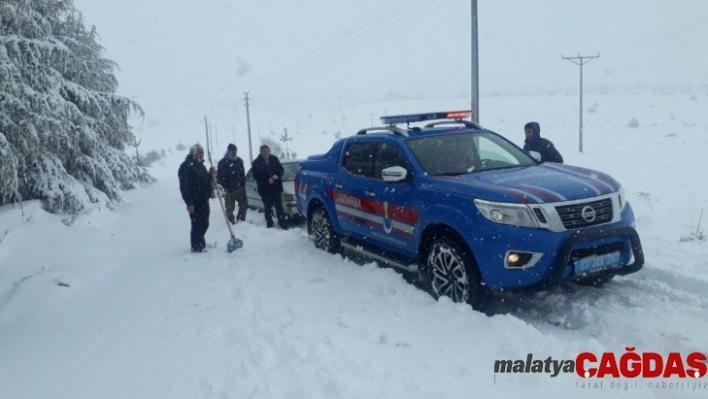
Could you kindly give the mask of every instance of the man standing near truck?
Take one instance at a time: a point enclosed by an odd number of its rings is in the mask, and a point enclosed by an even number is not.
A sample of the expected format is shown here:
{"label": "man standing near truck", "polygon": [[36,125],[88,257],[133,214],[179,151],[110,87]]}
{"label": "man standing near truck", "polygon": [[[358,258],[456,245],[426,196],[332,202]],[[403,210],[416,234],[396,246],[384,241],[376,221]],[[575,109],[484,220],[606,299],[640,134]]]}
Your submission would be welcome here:
{"label": "man standing near truck", "polygon": [[529,122],[524,126],[525,134],[525,139],[524,150],[528,152],[537,152],[541,157],[540,161],[543,162],[563,163],[563,158],[552,142],[549,140],[541,137],[540,132],[540,124],[537,122]]}
{"label": "man standing near truck", "polygon": [[252,164],[253,176],[257,184],[258,193],[261,197],[265,210],[265,216],[267,228],[273,227],[272,208],[275,207],[279,226],[284,230],[288,230],[285,219],[282,201],[283,184],[281,180],[284,173],[284,169],[278,158],[270,153],[270,147],[263,144],[260,148],[260,156],[255,159]]}

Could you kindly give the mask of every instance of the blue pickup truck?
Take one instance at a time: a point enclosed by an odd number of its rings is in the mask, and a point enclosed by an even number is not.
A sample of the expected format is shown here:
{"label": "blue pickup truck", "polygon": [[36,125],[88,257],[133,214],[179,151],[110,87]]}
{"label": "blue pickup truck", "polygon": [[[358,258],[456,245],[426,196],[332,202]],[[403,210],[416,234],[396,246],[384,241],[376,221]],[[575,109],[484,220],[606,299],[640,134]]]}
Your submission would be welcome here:
{"label": "blue pickup truck", "polygon": [[[456,302],[468,303],[477,310],[483,310],[495,295],[543,290],[565,281],[597,286],[607,283],[616,275],[625,275],[639,271],[644,263],[643,251],[635,226],[633,211],[620,184],[607,174],[575,166],[540,162],[504,137],[468,120],[469,110],[381,117],[384,126],[362,129],[355,135],[338,140],[327,153],[310,156],[301,163],[295,181],[298,209],[307,219],[308,233],[318,248],[333,253],[351,250],[375,261],[412,273],[435,298],[446,296]],[[424,126],[410,127],[415,122],[428,122]]]}

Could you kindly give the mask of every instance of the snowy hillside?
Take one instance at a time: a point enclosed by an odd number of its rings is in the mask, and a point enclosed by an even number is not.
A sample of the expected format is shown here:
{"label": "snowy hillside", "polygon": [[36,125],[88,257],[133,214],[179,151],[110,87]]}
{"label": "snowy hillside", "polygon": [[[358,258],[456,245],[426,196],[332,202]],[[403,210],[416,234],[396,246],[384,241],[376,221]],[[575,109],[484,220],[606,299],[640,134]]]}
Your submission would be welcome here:
{"label": "snowy hillside", "polygon": [[[577,96],[495,97],[482,99],[482,124],[521,144],[523,123],[539,120],[542,135],[552,140],[569,163],[607,171],[622,183],[634,208],[647,266],[637,274],[617,278],[601,289],[566,286],[539,295],[497,303],[486,315],[447,301],[437,302],[392,271],[356,263],[316,250],[302,229],[266,230],[262,214],[250,211],[247,223],[235,226],[235,233],[246,245],[231,255],[225,249],[229,236],[217,201],[213,199],[208,241],[216,245],[205,254],[189,254],[189,220],[178,192],[177,169],[184,156],[174,145],[202,141],[199,116],[175,108],[171,116],[150,125],[146,150],[169,150],[167,156],[151,166],[159,185],[124,193],[125,202],[114,211],[99,208],[71,219],[43,212],[35,201],[0,209],[0,399],[73,398],[444,398],[583,397],[702,398],[708,394],[706,385],[667,389],[644,386],[582,388],[577,375],[494,374],[494,360],[535,358],[574,359],[581,351],[623,353],[626,346],[657,353],[708,351],[708,242],[696,239],[708,229],[708,210],[697,225],[708,194],[704,154],[708,141],[708,124],[700,117],[708,99],[706,92],[664,94],[626,93],[586,96],[585,154],[577,152]],[[344,136],[371,124],[371,116],[465,108],[465,98],[383,103],[344,108],[302,103],[298,109],[258,114],[253,125],[280,133],[283,126],[298,133],[291,145],[301,157],[327,149],[339,130]],[[228,130],[230,109],[214,109],[208,116]],[[247,140],[241,132],[237,137],[241,157],[247,158]],[[230,139],[224,132],[213,156],[219,158]],[[628,127],[634,117],[640,126]]]}

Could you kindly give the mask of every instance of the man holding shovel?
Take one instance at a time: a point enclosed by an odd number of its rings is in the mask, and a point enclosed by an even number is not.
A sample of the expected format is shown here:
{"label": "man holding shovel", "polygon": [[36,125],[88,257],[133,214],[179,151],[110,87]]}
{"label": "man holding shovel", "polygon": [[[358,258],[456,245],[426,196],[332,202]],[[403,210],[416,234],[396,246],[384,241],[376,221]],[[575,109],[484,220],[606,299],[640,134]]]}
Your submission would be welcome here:
{"label": "man holding shovel", "polygon": [[[217,182],[225,189],[226,193],[224,197],[227,217],[233,225],[237,221],[245,221],[248,204],[245,182],[245,171],[243,159],[237,156],[237,147],[233,144],[228,144],[226,155],[219,161],[217,169]],[[238,213],[236,217],[234,215],[235,207],[235,203],[238,203]]]}
{"label": "man holding shovel", "polygon": [[204,163],[204,149],[200,144],[196,144],[190,148],[189,153],[181,165],[178,172],[181,194],[184,201],[191,220],[191,231],[190,236],[192,252],[206,252],[206,246],[205,235],[208,229],[210,212],[209,201],[212,194],[212,180],[216,173],[216,169],[212,166],[208,172]]}

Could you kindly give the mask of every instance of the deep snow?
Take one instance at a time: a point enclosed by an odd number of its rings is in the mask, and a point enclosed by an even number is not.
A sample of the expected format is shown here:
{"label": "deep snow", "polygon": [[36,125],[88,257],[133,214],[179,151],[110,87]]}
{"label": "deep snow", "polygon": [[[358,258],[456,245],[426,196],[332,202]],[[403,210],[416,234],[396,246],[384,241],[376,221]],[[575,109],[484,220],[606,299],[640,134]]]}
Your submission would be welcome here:
{"label": "deep snow", "polygon": [[[708,300],[707,241],[680,241],[695,231],[708,191],[704,181],[708,167],[703,160],[708,125],[697,117],[707,93],[641,94],[622,93],[586,97],[587,108],[598,102],[597,112],[586,112],[585,154],[577,152],[577,96],[550,96],[483,99],[483,124],[521,144],[523,123],[534,118],[541,122],[542,134],[554,141],[568,162],[609,172],[623,184],[636,215],[647,261],[642,272],[615,280],[602,289],[565,286],[533,297],[515,298],[496,304],[487,316],[444,300],[437,302],[391,270],[362,265],[316,250],[302,229],[266,230],[262,214],[250,211],[247,223],[235,226],[235,233],[246,245],[233,255],[225,252],[228,233],[218,203],[213,199],[208,241],[216,244],[207,254],[190,254],[188,242],[189,221],[178,191],[176,171],[185,153],[173,149],[179,139],[188,144],[200,138],[199,116],[179,113],[153,129],[153,140],[172,153],[151,168],[160,185],[128,192],[117,210],[97,209],[73,219],[44,213],[35,201],[0,209],[0,398],[311,398],[518,397],[705,397],[708,389],[635,387],[582,389],[576,375],[493,375],[495,359],[524,359],[529,352],[540,358],[573,359],[582,351],[622,353],[627,345],[642,351],[708,351]],[[260,116],[274,125],[286,120],[300,132],[293,144],[301,157],[328,148],[336,131],[351,132],[370,123],[370,113],[387,114],[465,108],[463,99],[363,105],[345,109],[313,108]],[[175,138],[170,123],[195,132]],[[641,123],[637,129],[626,126],[633,116]],[[223,151],[217,147],[213,154],[215,163]],[[698,230],[706,231],[708,213]]]}

